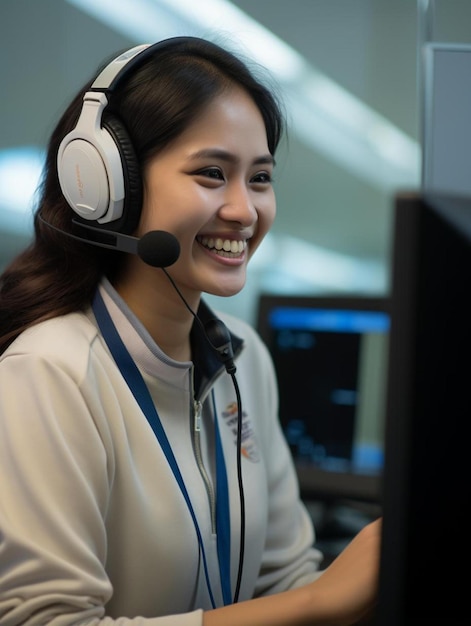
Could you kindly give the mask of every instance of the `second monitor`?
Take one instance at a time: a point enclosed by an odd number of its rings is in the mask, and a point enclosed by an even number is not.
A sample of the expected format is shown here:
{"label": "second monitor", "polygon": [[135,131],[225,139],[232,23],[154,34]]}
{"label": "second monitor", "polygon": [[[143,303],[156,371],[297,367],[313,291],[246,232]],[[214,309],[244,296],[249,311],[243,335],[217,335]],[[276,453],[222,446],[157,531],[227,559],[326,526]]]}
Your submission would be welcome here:
{"label": "second monitor", "polygon": [[265,294],[260,297],[258,316],[258,330],[271,352],[278,379],[280,402],[280,419],[294,459],[303,496],[328,500],[349,499],[376,502],[380,501],[380,489],[383,464],[383,439],[389,322],[387,299],[382,297],[342,296],[297,296]]}

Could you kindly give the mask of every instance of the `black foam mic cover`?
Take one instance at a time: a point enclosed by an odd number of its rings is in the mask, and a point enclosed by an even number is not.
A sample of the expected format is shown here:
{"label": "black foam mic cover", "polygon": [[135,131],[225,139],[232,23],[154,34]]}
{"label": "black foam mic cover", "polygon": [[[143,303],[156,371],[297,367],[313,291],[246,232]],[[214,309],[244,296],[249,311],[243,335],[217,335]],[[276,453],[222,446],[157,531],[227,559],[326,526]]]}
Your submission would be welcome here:
{"label": "black foam mic cover", "polygon": [[178,241],[175,236],[168,232],[164,231],[150,231],[140,238],[137,245],[137,254],[145,263],[153,267],[157,267],[161,268],[170,266],[178,259],[180,252],[180,246]]}

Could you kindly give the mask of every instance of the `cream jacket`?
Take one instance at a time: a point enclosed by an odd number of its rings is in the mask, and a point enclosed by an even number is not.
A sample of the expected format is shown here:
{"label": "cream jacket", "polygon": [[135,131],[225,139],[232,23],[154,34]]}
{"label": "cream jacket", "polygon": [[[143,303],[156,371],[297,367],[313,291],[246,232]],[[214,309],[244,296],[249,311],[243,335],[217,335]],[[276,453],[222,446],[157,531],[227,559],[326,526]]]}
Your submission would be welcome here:
{"label": "cream jacket", "polygon": [[[0,626],[32,625],[107,624],[146,626],[202,626],[202,610],[212,608],[194,522],[160,445],[107,348],[91,312],[71,314],[41,323],[23,333],[0,358]],[[311,520],[300,500],[291,457],[278,423],[276,379],[269,354],[252,327],[227,315],[221,317],[234,335],[236,373],[243,409],[242,468],[245,497],[246,533],[240,600],[270,594],[305,583],[319,575],[320,553],[313,548],[314,536]],[[119,333],[145,379],[177,461],[197,518],[206,556],[210,585],[217,605],[222,604],[212,497],[215,482],[214,421],[218,419],[229,485],[232,589],[236,582],[240,542],[240,507],[236,467],[236,396],[232,379],[201,343],[193,352],[199,355],[197,364],[174,362],[163,354],[106,280],[100,291]],[[194,398],[204,403],[200,430],[194,428]],[[210,313],[202,304],[201,316]]]}

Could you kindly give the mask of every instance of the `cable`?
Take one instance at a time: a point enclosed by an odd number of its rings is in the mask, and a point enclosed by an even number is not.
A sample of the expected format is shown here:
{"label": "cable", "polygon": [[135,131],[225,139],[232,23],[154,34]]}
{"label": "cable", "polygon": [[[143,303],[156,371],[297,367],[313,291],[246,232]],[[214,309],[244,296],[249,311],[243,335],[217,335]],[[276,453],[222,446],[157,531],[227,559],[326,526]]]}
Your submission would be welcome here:
{"label": "cable", "polygon": [[240,533],[240,543],[239,562],[238,573],[235,592],[234,595],[234,603],[237,603],[239,597],[245,549],[245,503],[244,490],[242,476],[242,409],[239,388],[234,374],[231,374],[236,394],[238,411],[237,438],[237,472],[240,503],[240,514],[241,518]]}

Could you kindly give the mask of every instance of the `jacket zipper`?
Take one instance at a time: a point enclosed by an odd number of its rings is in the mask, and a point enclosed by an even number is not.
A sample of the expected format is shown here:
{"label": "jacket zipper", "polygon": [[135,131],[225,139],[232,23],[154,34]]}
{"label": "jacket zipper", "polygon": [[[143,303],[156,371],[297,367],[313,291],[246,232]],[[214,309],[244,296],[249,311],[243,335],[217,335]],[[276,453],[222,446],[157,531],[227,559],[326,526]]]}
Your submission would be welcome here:
{"label": "jacket zipper", "polygon": [[[209,476],[204,465],[201,449],[201,428],[202,410],[203,406],[201,401],[193,399],[192,414],[193,412],[192,418],[193,426],[192,430],[193,436],[193,446],[196,462],[204,484],[207,494],[210,508],[210,512],[212,532],[214,535],[216,532],[216,501],[214,488]],[[193,375],[193,371],[192,369],[191,380],[191,386],[192,396],[194,399]]]}

